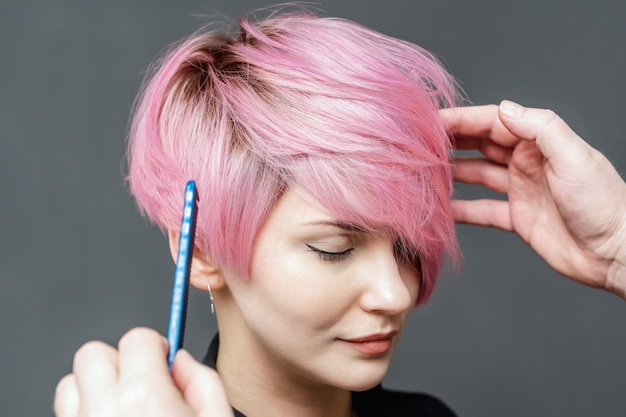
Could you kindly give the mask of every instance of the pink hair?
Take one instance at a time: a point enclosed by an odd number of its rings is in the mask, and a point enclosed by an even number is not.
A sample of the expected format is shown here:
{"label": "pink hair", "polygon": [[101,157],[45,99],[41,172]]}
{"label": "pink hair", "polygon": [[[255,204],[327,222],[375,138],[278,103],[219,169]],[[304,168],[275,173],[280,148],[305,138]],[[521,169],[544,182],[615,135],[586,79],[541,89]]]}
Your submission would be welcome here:
{"label": "pink hair", "polygon": [[388,233],[400,242],[406,254],[421,263],[422,285],[418,302],[429,299],[445,252],[456,259],[458,253],[449,201],[452,188],[451,143],[438,116],[438,107],[453,105],[458,98],[454,81],[431,54],[416,45],[380,34],[345,19],[317,17],[306,12],[276,14],[261,22],[241,21],[238,39],[216,32],[198,33],[178,45],[156,64],[136,103],[129,136],[128,152],[130,189],[143,213],[165,231],[178,230],[185,181],[195,178],[200,196],[195,245],[205,253],[210,253],[216,263],[228,265],[243,276],[249,276],[254,240],[277,199],[290,187],[300,186],[317,198],[337,219],[370,231]]}

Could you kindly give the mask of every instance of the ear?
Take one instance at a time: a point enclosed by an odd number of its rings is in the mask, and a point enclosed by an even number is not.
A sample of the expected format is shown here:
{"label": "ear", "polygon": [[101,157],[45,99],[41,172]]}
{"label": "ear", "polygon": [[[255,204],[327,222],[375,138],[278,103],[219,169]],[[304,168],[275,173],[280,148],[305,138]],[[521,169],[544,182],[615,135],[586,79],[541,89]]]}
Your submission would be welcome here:
{"label": "ear", "polygon": [[[224,287],[226,283],[219,269],[214,263],[210,255],[202,253],[198,248],[194,246],[192,257],[190,276],[190,283],[199,290],[207,291],[210,283],[211,290],[218,290]],[[176,262],[178,252],[179,240],[179,233],[170,231],[168,235],[170,251],[173,260]]]}

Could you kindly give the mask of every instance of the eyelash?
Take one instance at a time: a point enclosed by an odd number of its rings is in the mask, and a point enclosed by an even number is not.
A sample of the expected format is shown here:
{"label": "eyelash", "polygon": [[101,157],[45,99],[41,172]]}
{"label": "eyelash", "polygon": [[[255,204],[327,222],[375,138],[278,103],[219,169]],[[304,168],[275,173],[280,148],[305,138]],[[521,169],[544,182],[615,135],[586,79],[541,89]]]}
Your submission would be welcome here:
{"label": "eyelash", "polygon": [[316,253],[321,260],[331,262],[344,260],[350,257],[354,248],[350,248],[344,251],[340,252],[328,252],[307,244],[306,245],[308,248]]}

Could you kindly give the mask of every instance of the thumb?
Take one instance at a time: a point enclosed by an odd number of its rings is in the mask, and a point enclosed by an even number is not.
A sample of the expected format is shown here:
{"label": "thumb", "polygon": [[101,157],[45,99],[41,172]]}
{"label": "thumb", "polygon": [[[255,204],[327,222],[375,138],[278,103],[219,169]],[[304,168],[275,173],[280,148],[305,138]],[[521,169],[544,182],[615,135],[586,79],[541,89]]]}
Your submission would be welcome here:
{"label": "thumb", "polygon": [[508,100],[503,100],[499,106],[499,117],[505,127],[514,135],[524,140],[535,141],[540,152],[554,165],[560,165],[560,163],[572,164],[579,164],[587,161],[592,148],[569,127],[557,114],[550,110],[544,109],[527,108]]}
{"label": "thumb", "polygon": [[226,395],[224,387],[216,371],[198,362],[186,350],[180,350],[176,356],[172,368],[172,377],[175,383],[183,395],[187,403],[197,417],[233,417],[233,412]]}

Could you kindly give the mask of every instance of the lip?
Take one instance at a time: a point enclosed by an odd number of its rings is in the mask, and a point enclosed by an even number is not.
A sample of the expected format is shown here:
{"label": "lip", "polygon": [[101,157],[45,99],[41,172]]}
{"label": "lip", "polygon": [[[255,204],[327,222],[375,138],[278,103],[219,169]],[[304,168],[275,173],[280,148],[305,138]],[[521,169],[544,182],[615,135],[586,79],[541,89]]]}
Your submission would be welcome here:
{"label": "lip", "polygon": [[384,333],[378,333],[350,339],[338,339],[341,341],[349,345],[361,353],[368,355],[381,355],[390,351],[393,343],[393,337],[399,332],[395,330]]}

